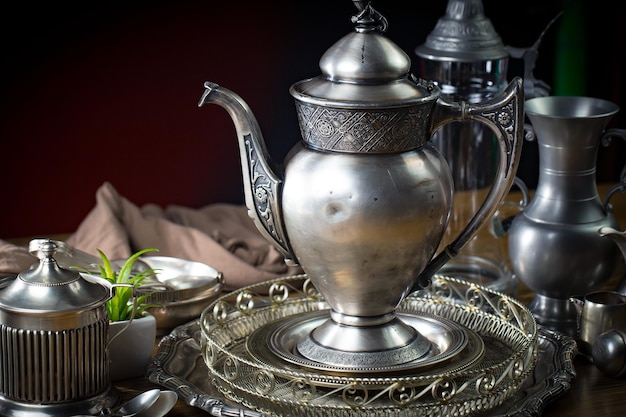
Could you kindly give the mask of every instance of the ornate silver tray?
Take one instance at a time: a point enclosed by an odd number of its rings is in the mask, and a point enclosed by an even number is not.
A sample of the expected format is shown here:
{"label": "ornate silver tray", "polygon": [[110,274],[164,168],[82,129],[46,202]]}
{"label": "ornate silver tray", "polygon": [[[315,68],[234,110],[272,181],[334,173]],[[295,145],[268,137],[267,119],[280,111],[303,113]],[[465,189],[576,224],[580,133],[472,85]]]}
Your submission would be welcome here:
{"label": "ornate silver tray", "polygon": [[[177,328],[169,335],[163,338],[148,372],[151,381],[176,391],[188,404],[207,411],[216,416],[240,415],[245,416],[260,416],[260,412],[252,411],[241,405],[240,398],[234,397],[235,401],[229,400],[219,391],[202,355],[202,342],[201,321],[197,320]],[[576,352],[574,340],[540,328],[536,347],[538,366],[532,367],[529,374],[524,375],[523,380],[501,404],[484,411],[474,410],[474,414],[489,416],[539,416],[547,403],[567,390],[575,374],[571,361]],[[228,319],[234,315],[247,316],[243,311],[248,308],[253,312],[257,309],[283,303],[276,292],[271,292],[274,302],[266,296],[253,296],[251,290],[247,289],[221,298],[211,305],[212,312],[222,312],[216,316]],[[462,297],[466,310],[492,310],[491,314],[511,302],[516,307],[512,310],[507,307],[504,311],[515,311],[514,316],[522,310],[517,310],[516,302],[500,294],[487,292],[491,297],[488,302],[484,297],[483,289],[470,286]],[[441,300],[451,297],[449,283],[455,284],[454,289],[459,290],[458,283],[444,279],[438,280],[440,284],[423,293],[407,298],[408,305],[426,303],[434,310],[449,303]],[[236,313],[223,310],[225,301],[227,306],[232,302],[239,306]],[[297,289],[303,281],[301,277],[281,282],[291,284]],[[313,310],[325,307],[323,301],[317,300]],[[297,297],[291,289],[291,298],[300,299],[303,294],[296,291]],[[439,295],[433,294],[434,288],[438,288]],[[406,415],[419,415],[419,409],[415,413]],[[310,299],[310,295],[303,298]]]}

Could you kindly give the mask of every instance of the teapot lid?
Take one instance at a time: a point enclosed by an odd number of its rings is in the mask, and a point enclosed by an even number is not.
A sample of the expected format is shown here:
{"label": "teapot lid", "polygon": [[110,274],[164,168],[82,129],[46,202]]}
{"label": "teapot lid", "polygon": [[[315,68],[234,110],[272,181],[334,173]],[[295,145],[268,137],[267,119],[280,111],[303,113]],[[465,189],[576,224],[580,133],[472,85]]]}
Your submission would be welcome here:
{"label": "teapot lid", "polygon": [[103,285],[87,281],[78,272],[60,267],[54,258],[58,246],[49,239],[32,239],[29,245],[29,251],[40,258],[39,263],[32,266],[29,270],[19,273],[13,282],[0,292],[0,310],[4,310],[28,314],[39,313],[48,314],[79,310],[103,304],[110,298],[110,290]]}
{"label": "teapot lid", "polygon": [[509,54],[500,37],[496,32],[491,22],[484,14],[482,0],[448,0],[445,15],[439,19],[434,29],[427,37],[425,43],[417,47],[415,51],[417,55],[425,59],[441,61],[474,62],[507,58]]}
{"label": "teapot lid", "polygon": [[383,35],[387,28],[387,20],[371,6],[369,1],[353,1],[360,12],[352,18],[356,29],[339,40],[324,53],[319,62],[322,75],[295,83],[290,89],[292,96],[298,100],[319,105],[333,105],[346,108],[363,107],[393,107],[413,104],[433,95],[433,90],[438,88],[432,83],[425,83],[409,73],[411,64],[410,58],[400,47]]}

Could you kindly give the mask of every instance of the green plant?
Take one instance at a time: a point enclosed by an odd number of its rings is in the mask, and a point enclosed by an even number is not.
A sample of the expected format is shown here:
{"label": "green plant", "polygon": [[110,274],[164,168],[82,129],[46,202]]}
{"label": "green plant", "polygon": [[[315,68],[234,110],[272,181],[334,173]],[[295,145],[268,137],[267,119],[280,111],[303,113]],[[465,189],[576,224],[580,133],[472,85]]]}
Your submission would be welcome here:
{"label": "green plant", "polygon": [[[128,320],[134,317],[142,317],[147,309],[159,305],[147,302],[148,297],[153,293],[140,293],[137,291],[144,281],[149,278],[156,275],[156,270],[151,268],[140,270],[135,270],[135,264],[140,256],[149,252],[158,252],[157,248],[147,248],[134,253],[127,259],[119,270],[115,268],[106,255],[98,248],[98,252],[102,261],[101,265],[95,264],[94,266],[98,268],[100,276],[105,279],[114,286],[114,294],[106,303],[106,307],[109,318],[112,322]],[[134,294],[136,298],[133,299]]]}

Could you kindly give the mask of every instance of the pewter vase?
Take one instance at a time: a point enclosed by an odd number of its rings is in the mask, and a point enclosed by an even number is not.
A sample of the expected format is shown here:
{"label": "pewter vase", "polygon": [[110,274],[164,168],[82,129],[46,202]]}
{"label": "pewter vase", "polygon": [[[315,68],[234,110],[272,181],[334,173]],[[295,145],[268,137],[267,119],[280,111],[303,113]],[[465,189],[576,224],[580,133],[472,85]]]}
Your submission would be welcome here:
{"label": "pewter vase", "polygon": [[618,129],[605,130],[607,123],[619,109],[613,102],[589,97],[536,97],[525,102],[526,113],[532,125],[531,130],[539,145],[539,175],[537,188],[529,204],[513,221],[509,230],[509,256],[515,275],[537,294],[529,306],[539,323],[572,336],[576,335],[577,313],[567,298],[593,291],[611,277],[619,259],[618,247],[611,241],[599,235],[598,230],[602,227],[618,228],[618,222],[608,209],[608,204],[601,201],[596,185],[596,162],[598,149],[603,139],[613,136],[624,136],[624,130]]}

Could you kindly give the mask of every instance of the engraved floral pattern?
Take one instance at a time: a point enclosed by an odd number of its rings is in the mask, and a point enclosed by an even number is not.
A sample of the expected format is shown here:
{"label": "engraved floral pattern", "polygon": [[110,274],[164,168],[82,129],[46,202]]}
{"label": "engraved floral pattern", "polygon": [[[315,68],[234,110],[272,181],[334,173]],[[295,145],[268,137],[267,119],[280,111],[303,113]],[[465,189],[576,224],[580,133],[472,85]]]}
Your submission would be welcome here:
{"label": "engraved floral pattern", "polygon": [[421,106],[376,110],[342,109],[334,109],[302,103],[297,103],[298,114],[303,140],[311,146],[320,149],[332,151],[362,153],[383,153],[400,152],[417,148],[431,137],[427,127],[428,117],[428,112]]}

